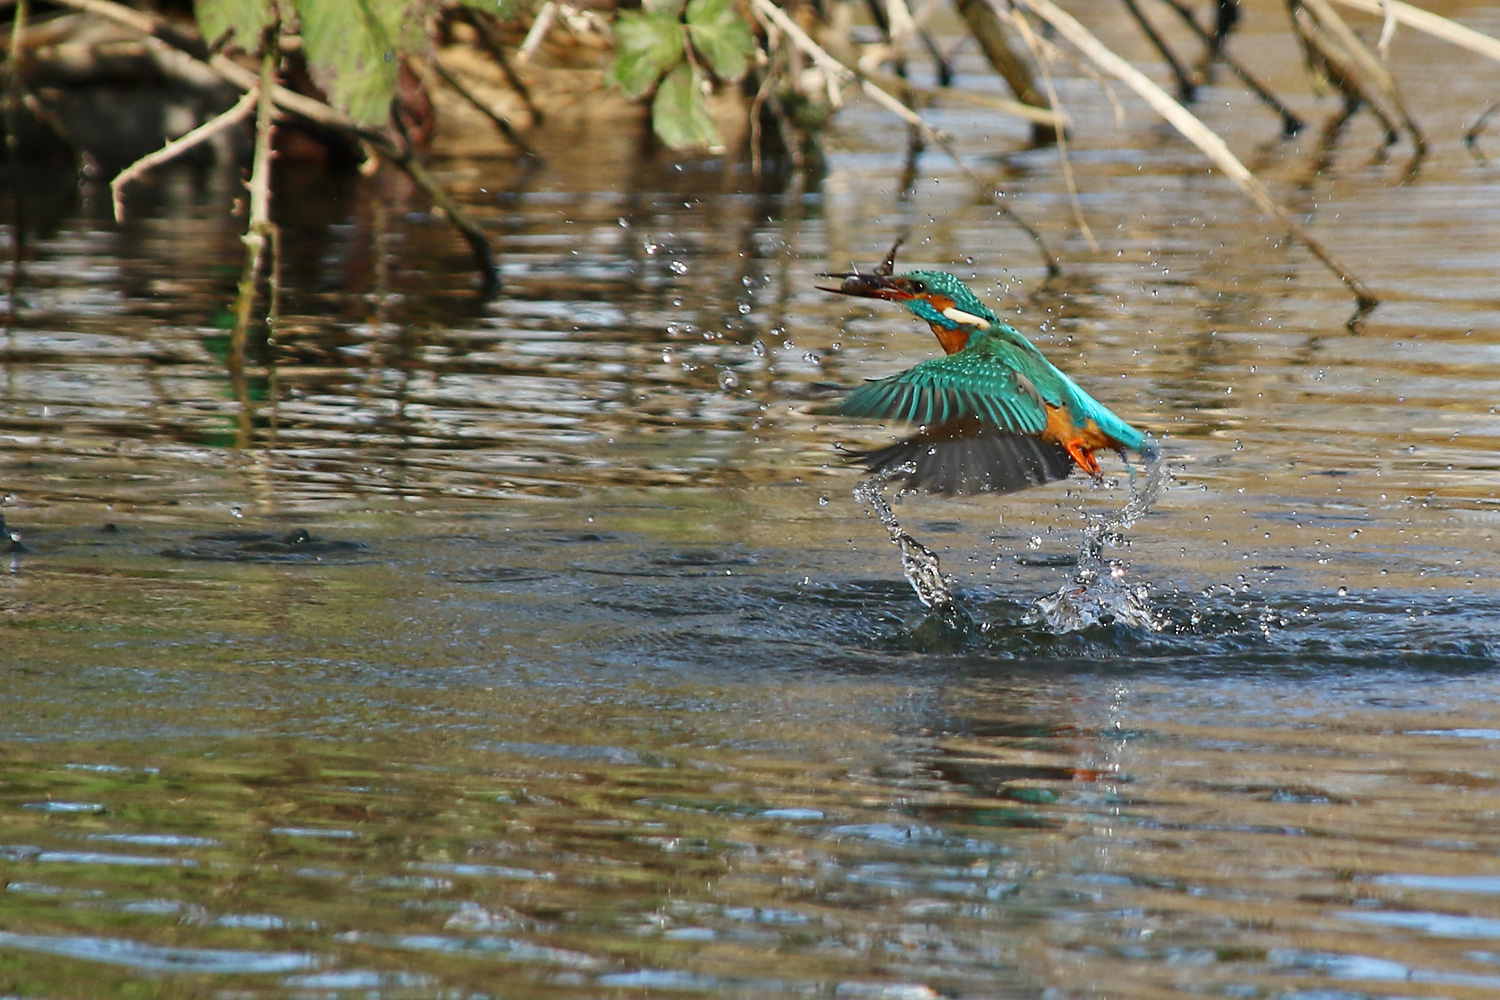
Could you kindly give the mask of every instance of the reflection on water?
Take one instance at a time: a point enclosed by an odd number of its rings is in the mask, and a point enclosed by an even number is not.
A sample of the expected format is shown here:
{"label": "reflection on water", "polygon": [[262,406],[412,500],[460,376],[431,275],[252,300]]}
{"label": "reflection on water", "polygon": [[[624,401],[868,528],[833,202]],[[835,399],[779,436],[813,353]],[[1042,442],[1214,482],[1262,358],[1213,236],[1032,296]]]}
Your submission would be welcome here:
{"label": "reflection on water", "polygon": [[[1189,152],[1136,118],[1122,131],[1090,80],[1058,80],[1080,129],[1072,163],[1101,254],[1078,238],[1055,157],[972,109],[933,108],[932,118],[994,161],[1009,198],[1064,251],[1065,275],[1045,285],[1031,248],[937,158],[899,200],[901,130],[866,108],[846,110],[822,188],[774,190],[723,164],[648,164],[610,135],[519,181],[501,164],[452,164],[447,173],[496,236],[506,291],[491,304],[476,300],[465,248],[406,191],[282,176],[286,316],[236,386],[225,373],[229,302],[240,259],[232,175],[169,171],[123,227],[105,221],[97,191],[25,178],[29,229],[5,225],[10,290],[0,340],[0,490],[7,572],[1,576],[0,994],[10,995],[1067,997],[1488,997],[1500,992],[1497,742],[1496,381],[1500,376],[1496,168],[1440,142],[1412,185],[1363,154],[1378,136],[1357,118],[1322,176],[1227,84],[1206,87],[1203,109],[1388,301],[1351,334],[1344,290],[1275,235]],[[1000,498],[913,498],[896,507],[902,526],[936,555],[969,625],[929,621],[834,447],[885,440],[886,431],[817,416],[830,392],[930,356],[930,336],[887,315],[825,300],[812,275],[874,254],[911,229],[910,259],[971,276],[1099,400],[1159,437],[1174,484],[1136,524],[1101,530],[1129,492],[1074,482]],[[1408,100],[1435,137],[1490,101],[1483,78],[1443,71],[1449,54],[1403,32],[1394,51]],[[1115,620],[1065,632],[1029,621],[1036,599],[1116,578],[1128,595],[1149,586],[1152,629]],[[1474,26],[1500,32],[1493,10],[1465,9]]]}

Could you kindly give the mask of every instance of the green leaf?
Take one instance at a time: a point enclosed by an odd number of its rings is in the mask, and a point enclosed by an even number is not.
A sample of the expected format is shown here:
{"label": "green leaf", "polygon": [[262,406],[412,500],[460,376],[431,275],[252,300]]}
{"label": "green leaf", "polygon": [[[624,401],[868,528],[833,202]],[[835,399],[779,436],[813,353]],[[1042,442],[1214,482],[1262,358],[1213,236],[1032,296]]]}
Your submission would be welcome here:
{"label": "green leaf", "polygon": [[680,19],[683,12],[685,0],[642,0],[642,9],[651,14],[660,14],[672,17],[674,19]]}
{"label": "green leaf", "polygon": [[424,43],[423,20],[428,5],[421,0],[292,0],[301,22],[301,35],[309,68],[316,83],[327,93],[332,104],[361,124],[375,125],[387,122],[398,78],[400,56],[417,51]]}
{"label": "green leaf", "polygon": [[748,26],[735,8],[733,0],[689,0],[686,9],[688,30],[693,46],[703,56],[718,77],[727,82],[738,81],[745,73],[756,47],[755,39]]}
{"label": "green leaf", "polygon": [[701,79],[687,64],[679,66],[664,79],[658,89],[652,105],[653,129],[664,143],[673,148],[722,146],[722,138],[708,111],[707,104],[702,92]]}
{"label": "green leaf", "polygon": [[259,51],[262,34],[277,19],[272,0],[196,0],[195,13],[200,32],[207,43],[213,45],[227,38],[227,42],[253,54]]}
{"label": "green leaf", "polygon": [[618,17],[614,26],[617,44],[617,56],[608,76],[632,99],[648,93],[662,76],[680,65],[684,57],[683,25],[675,14],[623,12]]}

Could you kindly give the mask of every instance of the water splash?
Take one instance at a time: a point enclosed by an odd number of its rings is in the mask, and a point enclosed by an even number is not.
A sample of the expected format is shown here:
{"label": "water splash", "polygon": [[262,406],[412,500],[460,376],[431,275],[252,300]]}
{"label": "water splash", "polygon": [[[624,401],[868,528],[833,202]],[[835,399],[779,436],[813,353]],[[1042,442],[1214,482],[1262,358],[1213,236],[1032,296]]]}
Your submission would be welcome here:
{"label": "water splash", "polygon": [[1158,498],[1168,478],[1160,450],[1149,442],[1144,455],[1144,465],[1139,475],[1133,467],[1130,471],[1130,498],[1121,510],[1107,514],[1088,514],[1074,578],[1055,593],[1036,600],[1023,617],[1026,624],[1041,624],[1056,635],[1079,631],[1097,624],[1118,624],[1155,631],[1164,629],[1167,623],[1149,604],[1149,589],[1143,584],[1127,584],[1124,563],[1105,557],[1105,549],[1124,545],[1124,533],[1146,514]]}
{"label": "water splash", "polygon": [[946,615],[955,612],[956,603],[947,579],[943,576],[937,555],[912,537],[902,527],[883,495],[883,489],[891,479],[913,473],[915,469],[914,463],[904,463],[883,470],[876,476],[857,485],[853,492],[856,500],[873,511],[886,529],[891,541],[900,550],[903,572],[922,604],[936,613]]}

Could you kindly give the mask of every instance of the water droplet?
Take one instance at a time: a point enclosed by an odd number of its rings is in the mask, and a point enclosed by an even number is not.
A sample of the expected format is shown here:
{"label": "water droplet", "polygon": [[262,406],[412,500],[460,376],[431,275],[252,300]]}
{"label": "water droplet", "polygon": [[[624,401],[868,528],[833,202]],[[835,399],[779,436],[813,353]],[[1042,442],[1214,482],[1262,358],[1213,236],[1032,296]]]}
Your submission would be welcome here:
{"label": "water droplet", "polygon": [[802,360],[808,364],[816,366],[821,365],[821,360],[815,352],[811,351],[807,351],[802,356]]}
{"label": "water droplet", "polygon": [[237,505],[232,507],[231,508],[230,513],[233,518],[243,518],[243,513],[242,508]]}
{"label": "water droplet", "polygon": [[764,341],[757,339],[751,345],[754,355],[762,358],[766,356],[767,350]]}
{"label": "water droplet", "polygon": [[737,308],[740,315],[748,315],[752,310],[752,306],[748,303],[740,303]]}
{"label": "water droplet", "polygon": [[738,386],[739,380],[737,373],[729,369],[725,369],[719,374],[718,383],[721,389],[730,390]]}
{"label": "water droplet", "polygon": [[1028,549],[1034,551],[1039,550],[1042,544],[1042,537],[1035,535],[1028,540],[1027,545]]}
{"label": "water droplet", "polygon": [[685,275],[688,271],[688,265],[682,261],[672,261],[669,265],[669,270],[678,275]]}
{"label": "water droplet", "polygon": [[828,497],[825,495],[819,497],[818,501],[819,507],[827,507],[830,501]]}
{"label": "water droplet", "polygon": [[672,360],[672,353],[670,349],[663,349],[661,353],[661,359],[664,364],[670,364]]}

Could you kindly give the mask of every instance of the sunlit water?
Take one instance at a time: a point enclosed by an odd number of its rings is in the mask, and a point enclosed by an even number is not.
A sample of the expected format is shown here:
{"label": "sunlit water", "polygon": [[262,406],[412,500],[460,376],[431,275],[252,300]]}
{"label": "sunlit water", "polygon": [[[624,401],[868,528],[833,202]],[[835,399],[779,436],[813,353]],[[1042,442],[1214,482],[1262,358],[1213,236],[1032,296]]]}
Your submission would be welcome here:
{"label": "sunlit water", "polygon": [[[825,184],[779,191],[719,164],[641,165],[633,139],[555,152],[550,170],[516,179],[502,162],[447,169],[496,238],[506,289],[492,304],[474,300],[462,244],[398,190],[284,178],[286,317],[239,386],[226,375],[226,310],[240,258],[232,174],[167,172],[116,228],[99,191],[27,177],[29,227],[0,339],[0,490],[8,533],[1,580],[0,994],[24,996],[987,997],[1489,997],[1500,994],[1500,593],[1497,588],[1500,168],[1465,151],[1457,135],[1493,99],[1493,70],[1401,33],[1394,64],[1435,151],[1414,182],[1370,156],[1378,134],[1359,119],[1319,176],[1315,135],[1291,142],[1228,81],[1207,88],[1200,110],[1387,301],[1353,332],[1346,293],[1141,112],[1119,131],[1095,84],[1061,65],[1059,83],[1080,126],[1072,163],[1100,254],[1077,235],[1054,151],[1023,151],[1024,129],[956,104],[931,110],[1065,257],[1064,276],[1048,285],[1032,250],[937,153],[925,154],[910,196],[898,198],[902,129],[867,107],[842,112]],[[958,269],[1093,394],[1160,440],[1169,481],[1135,523],[1126,470],[1000,498],[901,497],[893,515],[936,559],[965,621],[931,615],[908,584],[885,525],[851,496],[860,476],[835,450],[889,441],[891,429],[819,415],[830,391],[931,357],[937,344],[894,310],[817,293],[815,271],[869,265],[907,228],[906,262]],[[1262,58],[1270,82],[1318,117],[1292,57]],[[1243,54],[1286,42],[1270,9],[1235,43]],[[1094,622],[1048,619],[1082,579]],[[1149,59],[1114,6],[1107,37]],[[1474,27],[1500,34],[1500,13],[1454,7]]]}

